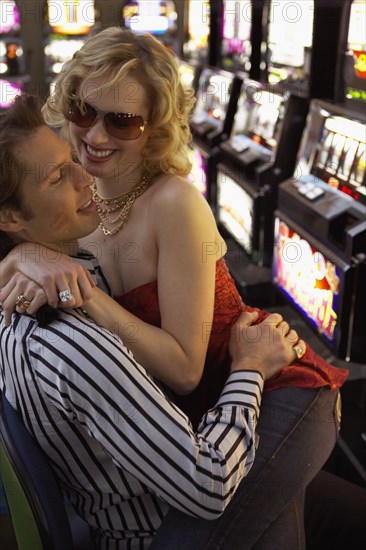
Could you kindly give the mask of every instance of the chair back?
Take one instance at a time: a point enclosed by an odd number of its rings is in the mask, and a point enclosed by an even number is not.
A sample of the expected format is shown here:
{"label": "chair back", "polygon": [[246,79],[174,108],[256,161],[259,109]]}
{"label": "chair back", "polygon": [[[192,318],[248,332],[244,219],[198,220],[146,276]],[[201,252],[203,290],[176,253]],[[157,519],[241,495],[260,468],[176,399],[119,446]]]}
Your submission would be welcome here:
{"label": "chair back", "polygon": [[20,417],[4,395],[0,393],[0,456],[1,474],[7,499],[19,550],[25,550],[31,548],[35,550],[74,550],[75,546],[63,496],[56,477],[50,465],[46,456],[38,444],[26,429]]}

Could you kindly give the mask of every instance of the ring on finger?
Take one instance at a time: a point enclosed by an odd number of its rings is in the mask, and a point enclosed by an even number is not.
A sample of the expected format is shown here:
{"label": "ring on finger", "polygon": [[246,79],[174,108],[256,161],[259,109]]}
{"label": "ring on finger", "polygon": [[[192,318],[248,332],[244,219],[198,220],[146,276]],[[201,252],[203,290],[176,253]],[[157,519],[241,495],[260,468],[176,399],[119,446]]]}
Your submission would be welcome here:
{"label": "ring on finger", "polygon": [[306,349],[305,346],[304,346],[300,344],[296,344],[293,348],[295,352],[298,359],[301,359],[305,353]]}
{"label": "ring on finger", "polygon": [[31,302],[32,301],[28,299],[22,294],[20,294],[16,299],[15,303],[15,307],[26,310],[29,306]]}
{"label": "ring on finger", "polygon": [[73,299],[73,296],[70,289],[66,289],[59,292],[59,297],[61,302],[67,302]]}

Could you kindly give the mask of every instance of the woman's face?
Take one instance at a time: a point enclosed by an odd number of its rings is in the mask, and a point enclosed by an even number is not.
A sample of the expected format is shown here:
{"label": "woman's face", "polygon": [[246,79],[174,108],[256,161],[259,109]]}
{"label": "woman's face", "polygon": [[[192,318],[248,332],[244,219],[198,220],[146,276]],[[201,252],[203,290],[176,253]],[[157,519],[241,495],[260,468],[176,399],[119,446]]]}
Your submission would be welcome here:
{"label": "woman's face", "polygon": [[[123,175],[126,184],[126,174],[134,173],[134,168],[141,162],[141,152],[148,138],[150,132],[149,123],[145,124],[144,130],[138,138],[133,140],[126,140],[118,139],[109,134],[102,119],[104,115],[100,114],[89,128],[83,128],[70,121],[69,130],[73,144],[79,155],[82,164],[90,174],[103,180],[112,180],[116,185]],[[87,78],[81,85],[77,93],[78,98],[84,99],[87,104],[100,111],[118,113],[129,113],[141,116],[144,121],[148,121],[149,117],[148,101],[145,90],[141,85],[131,74],[114,86],[103,89],[100,87],[106,82],[106,78]],[[131,188],[137,181],[131,181]]]}

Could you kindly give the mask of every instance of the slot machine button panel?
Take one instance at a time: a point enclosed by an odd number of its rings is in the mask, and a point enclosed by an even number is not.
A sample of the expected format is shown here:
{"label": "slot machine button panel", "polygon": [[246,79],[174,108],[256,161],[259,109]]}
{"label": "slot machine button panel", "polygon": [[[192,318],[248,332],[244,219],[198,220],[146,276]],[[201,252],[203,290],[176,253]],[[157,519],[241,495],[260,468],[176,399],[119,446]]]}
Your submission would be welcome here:
{"label": "slot machine button panel", "polygon": [[265,155],[260,151],[253,149],[248,148],[247,150],[240,154],[240,159],[245,165],[249,165],[269,160],[269,156]]}
{"label": "slot machine button panel", "polygon": [[317,199],[324,195],[325,194],[323,190],[318,186],[313,183],[309,182],[303,184],[297,185],[298,191],[301,195],[312,201]]}
{"label": "slot machine button panel", "polygon": [[248,150],[249,147],[247,138],[243,136],[238,135],[231,138],[230,143],[231,148],[236,152],[240,154],[243,153]]}

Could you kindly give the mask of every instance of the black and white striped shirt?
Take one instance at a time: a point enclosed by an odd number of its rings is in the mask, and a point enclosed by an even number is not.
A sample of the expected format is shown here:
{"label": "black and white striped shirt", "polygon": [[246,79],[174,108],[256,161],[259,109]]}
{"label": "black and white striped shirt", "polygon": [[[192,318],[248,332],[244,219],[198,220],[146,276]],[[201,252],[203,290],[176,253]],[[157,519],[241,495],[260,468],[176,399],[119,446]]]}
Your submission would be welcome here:
{"label": "black and white striped shirt", "polygon": [[118,337],[99,327],[76,311],[62,311],[57,319],[44,328],[31,316],[14,314],[12,326],[5,327],[0,311],[0,389],[19,412],[27,428],[47,454],[64,490],[79,513],[97,531],[99,549],[123,549],[147,548],[170,505],[194,516],[212,519],[217,518],[230,500],[239,482],[248,472],[254,460],[256,441],[255,429],[258,417],[263,385],[262,377],[255,371],[240,371],[230,375],[217,405],[202,418],[197,435],[193,433],[187,418],[164,394],[142,367],[138,365]]}

